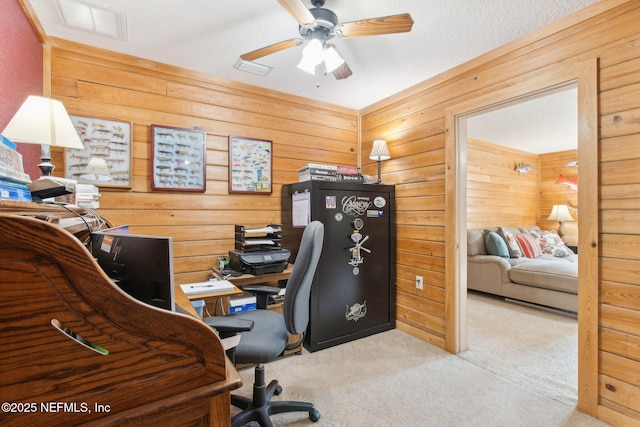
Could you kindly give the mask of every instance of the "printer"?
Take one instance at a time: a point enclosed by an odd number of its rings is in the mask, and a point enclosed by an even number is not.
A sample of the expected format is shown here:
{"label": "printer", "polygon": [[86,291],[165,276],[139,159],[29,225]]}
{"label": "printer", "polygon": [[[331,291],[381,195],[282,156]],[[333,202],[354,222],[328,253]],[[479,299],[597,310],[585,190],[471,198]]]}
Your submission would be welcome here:
{"label": "printer", "polygon": [[279,249],[275,250],[267,250],[247,252],[236,250],[229,251],[229,267],[233,270],[246,274],[259,275],[271,273],[279,273],[284,271],[287,266],[290,255],[290,251],[286,249]]}

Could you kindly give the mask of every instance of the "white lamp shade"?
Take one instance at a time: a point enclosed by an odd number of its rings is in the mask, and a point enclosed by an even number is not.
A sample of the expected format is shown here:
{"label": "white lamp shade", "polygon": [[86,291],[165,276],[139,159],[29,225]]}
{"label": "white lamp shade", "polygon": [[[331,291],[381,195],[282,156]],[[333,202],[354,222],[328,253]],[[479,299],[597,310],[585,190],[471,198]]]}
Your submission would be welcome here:
{"label": "white lamp shade", "polygon": [[333,45],[328,45],[324,51],[324,61],[327,73],[331,73],[341,66],[345,61],[335,48]]}
{"label": "white lamp shade", "polygon": [[567,205],[554,205],[552,209],[551,213],[547,219],[548,220],[561,222],[570,221],[574,221],[574,218],[570,214]]}
{"label": "white lamp shade", "polygon": [[85,149],[73,124],[63,105],[60,101],[38,96],[29,96],[2,132],[4,136],[15,142],[63,147],[68,148]]}
{"label": "white lamp shade", "polygon": [[320,64],[324,58],[324,54],[322,45],[321,41],[315,38],[312,38],[307,45],[303,50],[303,55],[301,60],[297,67],[302,70],[310,74],[315,74],[316,66]]}
{"label": "white lamp shade", "polygon": [[371,153],[369,158],[372,160],[382,161],[385,160],[389,160],[391,157],[385,140],[379,139],[373,141],[373,145]]}

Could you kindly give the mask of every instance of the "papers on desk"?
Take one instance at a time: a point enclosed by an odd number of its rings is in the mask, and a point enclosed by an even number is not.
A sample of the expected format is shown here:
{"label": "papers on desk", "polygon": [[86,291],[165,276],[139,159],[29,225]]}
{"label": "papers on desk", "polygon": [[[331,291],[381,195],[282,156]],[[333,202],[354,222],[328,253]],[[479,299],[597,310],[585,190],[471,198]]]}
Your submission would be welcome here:
{"label": "papers on desk", "polygon": [[226,280],[212,280],[212,281],[184,284],[179,285],[187,296],[196,294],[209,293],[214,292],[232,290],[236,287],[230,282]]}
{"label": "papers on desk", "polygon": [[271,234],[276,233],[281,231],[280,229],[270,226],[265,226],[267,227],[257,228],[247,228],[244,230],[245,234],[259,233],[263,234],[264,233]]}

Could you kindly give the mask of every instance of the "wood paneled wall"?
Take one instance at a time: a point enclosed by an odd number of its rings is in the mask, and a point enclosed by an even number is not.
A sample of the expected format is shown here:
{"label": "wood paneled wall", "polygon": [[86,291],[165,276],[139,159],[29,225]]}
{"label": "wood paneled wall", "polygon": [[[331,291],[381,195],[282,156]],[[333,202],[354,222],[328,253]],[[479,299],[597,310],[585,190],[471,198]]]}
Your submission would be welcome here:
{"label": "wood paneled wall", "polygon": [[[578,233],[577,192],[564,184],[558,183],[559,176],[563,175],[567,179],[572,180],[578,177],[578,168],[566,164],[577,159],[577,149],[539,155],[469,138],[467,138],[467,228],[476,228],[502,226],[514,227],[532,225],[536,225],[545,230],[558,228],[558,222],[546,220],[555,204],[567,204],[575,221],[565,223],[565,243],[576,246],[578,242]],[[531,165],[533,169],[525,175],[517,173],[514,169],[516,163],[523,163]]]}
{"label": "wood paneled wall", "polygon": [[569,212],[575,221],[564,223],[565,233],[563,240],[570,245],[578,245],[578,200],[577,191],[571,188],[567,184],[558,183],[561,174],[565,179],[573,181],[578,178],[578,167],[571,166],[567,166],[568,162],[577,161],[577,150],[569,150],[560,152],[543,154],[539,155],[540,171],[539,223],[538,224],[541,229],[557,229],[559,224],[555,221],[546,221],[551,212],[553,205],[559,205],[566,204],[570,207]]}
{"label": "wood paneled wall", "polygon": [[[473,229],[498,226],[517,227],[537,225],[539,200],[538,199],[538,176],[539,172],[538,155],[474,139],[468,137],[467,142],[467,228]],[[532,166],[532,170],[526,174],[519,174],[515,170],[515,165],[522,163]]]}
{"label": "wood paneled wall", "polygon": [[[596,362],[598,372],[581,370],[579,376],[597,377],[597,399],[589,401],[583,408],[616,425],[637,425],[640,420],[640,376],[631,373],[640,372],[640,238],[640,89],[640,1],[603,0],[588,8],[521,39],[493,51],[361,111],[362,152],[367,153],[374,138],[387,139],[392,159],[382,163],[384,182],[397,185],[398,286],[397,291],[397,327],[445,349],[454,338],[453,307],[445,304],[445,295],[455,295],[455,289],[445,289],[446,276],[458,274],[444,269],[445,218],[456,213],[446,209],[445,184],[445,171],[454,166],[445,162],[445,133],[453,130],[445,128],[446,107],[493,93],[498,89],[506,91],[518,81],[526,81],[532,74],[546,66],[567,67],[579,61],[599,58],[599,171],[581,171],[598,175],[598,202],[600,234],[600,257],[597,266],[589,267],[600,271],[599,310],[599,353],[580,356]],[[425,276],[425,290],[416,290],[413,282],[416,274]]]}
{"label": "wood paneled wall", "polygon": [[[126,190],[102,188],[99,213],[115,224],[130,224],[133,233],[173,236],[174,242],[174,265],[177,283],[203,280],[215,264],[216,257],[232,250],[234,223],[257,227],[280,222],[280,197],[282,184],[297,182],[297,169],[309,162],[355,165],[357,161],[357,127],[358,115],[356,111],[266,90],[131,57],[51,38],[51,64],[52,96],[62,101],[70,114],[132,122],[132,187]],[[203,129],[207,135],[206,168],[206,193],[171,191],[152,191],[150,181],[150,124]],[[273,195],[228,194],[228,135],[273,140]],[[64,170],[62,154],[58,152],[54,160],[58,173]]]}

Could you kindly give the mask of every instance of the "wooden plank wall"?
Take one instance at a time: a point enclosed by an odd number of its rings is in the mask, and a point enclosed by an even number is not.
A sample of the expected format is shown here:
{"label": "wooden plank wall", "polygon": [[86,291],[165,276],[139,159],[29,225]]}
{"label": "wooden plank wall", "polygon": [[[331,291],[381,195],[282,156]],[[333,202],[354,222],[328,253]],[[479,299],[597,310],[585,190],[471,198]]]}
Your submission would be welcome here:
{"label": "wooden plank wall", "polygon": [[567,179],[577,179],[578,175],[578,167],[567,166],[568,162],[577,160],[577,150],[568,150],[560,152],[542,154],[539,156],[540,168],[540,183],[539,220],[538,224],[541,229],[558,229],[558,223],[554,221],[546,221],[552,209],[553,205],[560,204],[566,204],[570,207],[569,211],[575,222],[564,222],[565,234],[563,241],[570,245],[577,245],[578,243],[578,199],[577,192],[566,185],[557,182],[561,174]]}
{"label": "wooden plank wall", "polygon": [[[517,227],[537,225],[538,209],[538,178],[539,174],[538,155],[474,139],[468,137],[467,142],[467,228],[473,229],[498,226]],[[525,163],[533,167],[528,174],[518,174],[515,170],[515,164]]]}
{"label": "wooden plank wall", "polygon": [[[570,204],[570,212],[576,221],[565,223],[565,243],[577,246],[577,192],[565,185],[557,183],[560,173],[568,178],[577,178],[578,168],[567,166],[567,162],[577,160],[577,149],[539,155],[469,138],[467,142],[467,228],[477,228],[501,226],[515,227],[530,225],[538,225],[542,230],[558,229],[558,222],[546,220],[554,204]],[[518,174],[514,169],[515,163],[526,163],[534,168],[526,175]]]}
{"label": "wooden plank wall", "polygon": [[[102,188],[99,213],[114,224],[130,224],[133,233],[173,236],[174,240],[176,283],[204,280],[218,256],[233,248],[233,224],[256,226],[280,222],[280,197],[282,184],[297,182],[297,169],[309,162],[354,165],[357,161],[357,127],[358,115],[356,111],[265,90],[152,62],[51,38],[51,63],[52,97],[62,100],[70,114],[132,122],[132,185],[130,189],[118,190]],[[205,193],[170,191],[152,191],[150,180],[150,124],[187,128],[199,128],[207,132],[206,170],[207,180]],[[273,140],[273,195],[228,194],[228,135]],[[64,170],[62,154],[58,152],[54,160],[59,172]]]}
{"label": "wooden plank wall", "polygon": [[[603,0],[593,6],[550,26],[367,108],[361,112],[362,152],[367,154],[374,138],[387,139],[392,159],[383,163],[383,178],[386,183],[397,185],[398,286],[397,291],[397,327],[443,348],[453,331],[445,329],[449,313],[444,303],[445,287],[445,275],[456,273],[444,271],[444,218],[455,213],[445,211],[445,158],[445,107],[507,87],[505,83],[552,64],[568,64],[599,57],[599,165],[600,257],[599,262],[600,280],[599,355],[590,355],[591,360],[597,360],[600,383],[597,416],[617,425],[637,425],[640,420],[640,376],[629,373],[640,372],[640,153],[637,146],[640,135],[640,34],[640,1]],[[413,281],[416,274],[425,276],[424,291],[416,290]]]}

